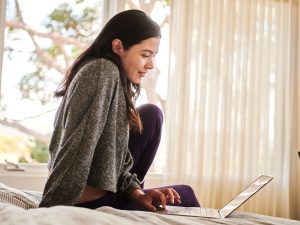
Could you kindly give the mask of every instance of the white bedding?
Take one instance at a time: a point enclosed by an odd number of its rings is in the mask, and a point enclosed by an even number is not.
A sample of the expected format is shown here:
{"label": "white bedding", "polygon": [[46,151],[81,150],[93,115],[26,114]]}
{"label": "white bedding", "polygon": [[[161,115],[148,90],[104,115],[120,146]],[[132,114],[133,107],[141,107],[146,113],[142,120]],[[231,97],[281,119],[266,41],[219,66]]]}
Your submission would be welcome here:
{"label": "white bedding", "polygon": [[240,212],[235,212],[225,219],[212,219],[206,218],[166,215],[157,213],[137,211],[131,211],[119,210],[108,207],[102,207],[94,210],[83,208],[67,206],[58,206],[47,208],[37,208],[43,194],[39,192],[21,190],[6,186],[0,182],[0,225],[94,225],[98,224],[117,225],[134,225],[138,224],[161,225],[215,225],[220,224],[225,225],[229,224],[236,225],[248,224],[255,225],[265,225],[269,224],[276,225],[300,225],[300,221],[289,220],[284,218],[272,217],[255,214]]}
{"label": "white bedding", "polygon": [[15,206],[1,203],[0,206],[0,224],[3,225],[92,225],[96,224],[119,225],[119,224],[126,225],[135,225],[137,224],[150,225],[209,225],[223,224],[242,225],[240,224],[263,225],[271,224],[278,225],[300,225],[300,221],[290,220],[282,218],[266,216],[256,214],[240,212],[235,212],[225,219],[214,219],[190,217],[167,215],[149,212],[119,210],[108,207],[103,207],[93,210],[84,208],[65,206],[57,206],[49,208],[39,208],[26,210]]}

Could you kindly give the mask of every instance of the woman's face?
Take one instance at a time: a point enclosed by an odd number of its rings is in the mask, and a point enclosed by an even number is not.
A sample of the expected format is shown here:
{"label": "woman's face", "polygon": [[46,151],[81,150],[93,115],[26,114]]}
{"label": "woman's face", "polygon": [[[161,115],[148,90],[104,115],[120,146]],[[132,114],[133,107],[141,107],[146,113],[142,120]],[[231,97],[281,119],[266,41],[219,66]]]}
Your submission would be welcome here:
{"label": "woman's face", "polygon": [[149,69],[152,69],[154,65],[154,58],[158,51],[160,40],[160,38],[150,38],[145,40],[138,44],[134,45],[127,50],[123,48],[121,41],[119,40],[122,47],[117,48],[117,53],[119,56],[124,69],[128,79],[133,83],[138,84],[140,83],[142,78],[145,76]]}

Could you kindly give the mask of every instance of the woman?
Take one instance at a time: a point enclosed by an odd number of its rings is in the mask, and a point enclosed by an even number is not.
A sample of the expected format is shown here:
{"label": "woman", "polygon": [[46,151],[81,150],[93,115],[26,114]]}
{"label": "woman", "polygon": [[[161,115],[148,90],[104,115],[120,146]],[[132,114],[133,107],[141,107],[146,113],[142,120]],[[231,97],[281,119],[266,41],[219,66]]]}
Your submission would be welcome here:
{"label": "woman", "polygon": [[[57,205],[72,205],[91,208],[96,208],[102,206],[109,206],[121,209],[142,209],[154,211],[161,205],[164,209],[167,203],[176,204],[183,202],[185,206],[199,206],[193,191],[190,187],[183,185],[147,190],[142,190],[139,180],[143,180],[145,175],[151,164],[159,143],[162,120],[161,112],[156,106],[148,105],[135,109],[134,102],[140,91],[140,81],[153,66],[153,60],[158,50],[161,35],[159,26],[143,12],[138,10],[129,10],[120,13],[113,17],[106,25],[90,47],[79,56],[68,71],[60,89],[56,93],[56,97],[63,97],[62,103],[57,111],[54,130],[49,148],[50,158],[48,165],[49,169],[49,175],[44,190],[40,207],[47,207]],[[180,199],[180,195],[188,200],[187,203]]]}

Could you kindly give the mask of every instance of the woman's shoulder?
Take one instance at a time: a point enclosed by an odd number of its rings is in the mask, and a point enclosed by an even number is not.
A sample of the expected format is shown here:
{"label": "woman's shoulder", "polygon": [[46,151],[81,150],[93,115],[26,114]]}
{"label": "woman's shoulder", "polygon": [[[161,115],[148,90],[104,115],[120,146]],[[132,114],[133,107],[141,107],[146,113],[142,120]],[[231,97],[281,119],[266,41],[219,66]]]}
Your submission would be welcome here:
{"label": "woman's shoulder", "polygon": [[85,64],[83,68],[87,68],[86,69],[99,71],[99,69],[103,70],[114,71],[118,71],[118,67],[111,61],[107,59],[103,58],[99,58],[91,60]]}
{"label": "woman's shoulder", "polygon": [[[99,59],[95,59],[91,60],[84,65],[79,71],[80,74],[86,78],[84,79],[97,79],[97,77],[101,79],[101,77],[105,78],[109,78],[111,79],[113,78],[118,79],[119,77],[119,70],[117,66],[111,61],[103,58],[97,58]],[[108,75],[109,73],[109,77]]]}

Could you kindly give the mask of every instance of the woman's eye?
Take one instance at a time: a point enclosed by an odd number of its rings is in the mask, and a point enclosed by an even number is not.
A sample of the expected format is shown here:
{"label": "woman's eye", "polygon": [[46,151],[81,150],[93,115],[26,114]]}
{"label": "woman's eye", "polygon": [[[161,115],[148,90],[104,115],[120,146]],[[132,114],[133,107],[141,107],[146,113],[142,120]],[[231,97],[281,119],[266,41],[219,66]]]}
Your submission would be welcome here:
{"label": "woman's eye", "polygon": [[142,57],[147,58],[151,56],[149,55],[142,54]]}

